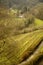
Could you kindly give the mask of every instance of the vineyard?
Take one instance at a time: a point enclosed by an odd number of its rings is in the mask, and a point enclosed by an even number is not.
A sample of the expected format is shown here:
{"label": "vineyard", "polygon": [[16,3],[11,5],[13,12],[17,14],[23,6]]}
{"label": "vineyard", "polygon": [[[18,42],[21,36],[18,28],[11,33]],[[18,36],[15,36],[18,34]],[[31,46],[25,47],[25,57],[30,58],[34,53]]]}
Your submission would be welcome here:
{"label": "vineyard", "polygon": [[28,33],[22,34],[15,36],[8,37],[5,39],[2,40],[4,41],[0,40],[0,65],[33,65],[35,64],[32,62],[36,62],[42,55],[43,57],[43,30],[38,30]]}

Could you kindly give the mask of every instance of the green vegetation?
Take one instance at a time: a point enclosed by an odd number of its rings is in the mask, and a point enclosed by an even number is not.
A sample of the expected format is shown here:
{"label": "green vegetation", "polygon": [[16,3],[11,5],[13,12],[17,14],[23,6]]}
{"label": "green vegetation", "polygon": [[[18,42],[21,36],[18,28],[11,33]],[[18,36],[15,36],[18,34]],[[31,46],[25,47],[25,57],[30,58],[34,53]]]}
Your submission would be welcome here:
{"label": "green vegetation", "polygon": [[[2,65],[5,63],[7,65],[7,62],[8,62],[9,65],[16,64],[16,65],[22,61],[25,60],[25,54],[27,58],[30,55],[30,53],[34,52],[34,50],[38,44],[39,45],[40,43],[39,42],[42,40],[43,37],[43,31],[42,30],[36,31],[32,33],[27,33],[27,34],[24,34],[21,36],[21,39],[19,39],[19,37],[18,37],[18,40],[17,39],[15,39],[15,36],[14,37],[9,37],[2,41],[0,40],[1,48],[0,48],[1,50],[0,51],[1,54],[0,54],[0,62]],[[2,64],[2,62],[4,63]],[[9,58],[9,61],[8,61]],[[4,42],[5,41],[5,43]],[[35,42],[35,41],[37,41]],[[36,44],[36,43],[38,43]],[[31,52],[31,51],[33,51]],[[4,58],[6,58],[4,59]],[[7,61],[5,62],[5,61]],[[36,37],[35,36],[36,36]],[[34,39],[34,40],[33,40]],[[3,45],[2,45],[3,44]],[[42,48],[43,49],[43,48]],[[17,64],[16,63],[17,63]]]}
{"label": "green vegetation", "polygon": [[35,19],[35,22],[36,26],[43,26],[43,20],[37,19]]}
{"label": "green vegetation", "polygon": [[[33,0],[28,2],[32,3],[29,7],[25,6],[23,8],[24,9],[17,9],[13,7],[11,8],[9,7],[13,5],[10,4],[8,8],[7,8],[4,6],[0,4],[1,5],[0,10],[0,65],[36,65],[34,64],[38,65],[35,63],[41,58],[39,57],[43,57],[43,8],[42,10],[43,6],[42,8],[43,4],[42,3],[34,7],[32,5],[32,4],[35,5],[31,2],[35,1],[33,2],[37,3],[35,2],[39,3],[38,2]],[[22,8],[21,6],[23,5],[20,5],[20,7],[18,7],[19,8],[21,7]],[[22,3],[21,0],[20,2]],[[32,6],[33,8],[31,8]]]}
{"label": "green vegetation", "polygon": [[34,16],[39,19],[43,20],[43,3],[41,3],[37,5],[32,9],[31,14],[32,12]]}

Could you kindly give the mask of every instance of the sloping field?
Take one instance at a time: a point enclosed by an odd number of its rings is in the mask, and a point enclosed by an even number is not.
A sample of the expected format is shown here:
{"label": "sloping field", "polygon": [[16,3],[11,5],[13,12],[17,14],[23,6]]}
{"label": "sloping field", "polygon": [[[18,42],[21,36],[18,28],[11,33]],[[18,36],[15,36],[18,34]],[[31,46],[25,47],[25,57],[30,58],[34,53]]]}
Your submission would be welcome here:
{"label": "sloping field", "polygon": [[35,22],[36,26],[43,26],[43,20],[37,19],[35,19]]}
{"label": "sloping field", "polygon": [[[3,40],[0,40],[0,65],[17,65],[23,61],[25,61],[36,50],[36,48],[38,48],[38,47],[41,44],[41,41],[43,41],[43,30],[38,30],[30,33],[22,34],[16,36],[8,37],[9,38],[3,39]],[[43,55],[43,45],[42,45],[42,48],[39,47],[40,50],[37,51],[40,51],[41,50],[41,52],[40,55],[38,55],[38,59],[40,56]],[[35,55],[34,55],[35,58]],[[33,60],[31,59],[31,60]],[[43,44],[43,43],[42,44]],[[39,54],[39,53],[38,53]],[[37,57],[37,56],[36,56]],[[26,62],[27,63],[27,62]],[[22,64],[21,64],[22,65]],[[25,64],[24,64],[25,65]],[[27,65],[28,65],[28,64]],[[31,64],[32,65],[32,64]]]}
{"label": "sloping field", "polygon": [[[30,57],[27,58],[28,59],[17,65],[43,65],[43,42],[42,41],[38,48],[35,51]],[[39,61],[39,60],[41,60]],[[40,61],[41,61],[41,62]]]}

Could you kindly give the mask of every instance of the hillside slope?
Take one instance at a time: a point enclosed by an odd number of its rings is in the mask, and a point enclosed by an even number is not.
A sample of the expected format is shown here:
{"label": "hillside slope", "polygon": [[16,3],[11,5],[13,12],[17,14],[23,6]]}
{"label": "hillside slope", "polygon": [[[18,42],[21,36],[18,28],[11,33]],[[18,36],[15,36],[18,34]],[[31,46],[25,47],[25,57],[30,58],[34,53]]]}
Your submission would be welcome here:
{"label": "hillside slope", "polygon": [[[26,59],[28,59],[29,56],[30,56],[30,58],[31,58],[31,55],[29,55],[35,52],[35,48],[37,52],[37,48],[38,48],[38,55],[35,53],[35,55],[33,54],[33,58],[31,59],[31,62],[33,61],[32,59],[34,59],[35,61],[34,62],[36,62],[36,60],[35,60],[37,58],[37,61],[40,58],[41,55],[43,55],[43,45],[41,45],[41,47],[38,47],[41,44],[40,42],[42,42],[42,39],[43,39],[43,30],[39,30],[31,33],[23,34],[22,36],[20,35],[20,37],[19,37],[19,35],[18,35],[18,38],[17,38],[17,36],[16,37],[17,39],[15,39],[15,36],[12,37],[8,37],[9,38],[3,39],[3,40],[0,40],[0,65],[5,65],[6,64],[6,65],[18,65],[19,63],[22,63],[22,61],[25,61]],[[21,37],[21,39],[19,39]],[[28,63],[28,62],[25,62]],[[22,64],[25,65],[25,64]],[[33,39],[35,39],[33,40]],[[18,39],[18,40],[17,39]],[[41,52],[41,53],[40,52]],[[40,53],[40,54],[39,53]],[[37,56],[36,55],[37,55]],[[35,58],[35,59],[34,59]],[[29,63],[30,63],[30,62]],[[21,64],[20,64],[21,65]],[[28,65],[28,64],[27,64]],[[31,64],[32,65],[32,64]]]}
{"label": "hillside slope", "polygon": [[16,7],[26,6],[30,6],[31,7],[39,3],[39,2],[43,2],[43,1],[37,0],[0,0],[0,4],[1,3],[7,7],[9,8],[13,6]]}

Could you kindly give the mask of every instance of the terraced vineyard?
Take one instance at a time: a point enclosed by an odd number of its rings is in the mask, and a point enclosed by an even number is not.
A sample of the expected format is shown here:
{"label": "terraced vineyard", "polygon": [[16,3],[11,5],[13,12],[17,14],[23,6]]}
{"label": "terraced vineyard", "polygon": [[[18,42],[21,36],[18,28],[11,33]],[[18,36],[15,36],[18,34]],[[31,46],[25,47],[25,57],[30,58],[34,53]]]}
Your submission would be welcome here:
{"label": "terraced vineyard", "polygon": [[7,39],[0,40],[0,65],[31,65],[35,64],[31,62],[36,62],[42,55],[43,57],[43,30],[38,30],[36,31],[24,34],[21,34],[19,35],[6,38]]}

